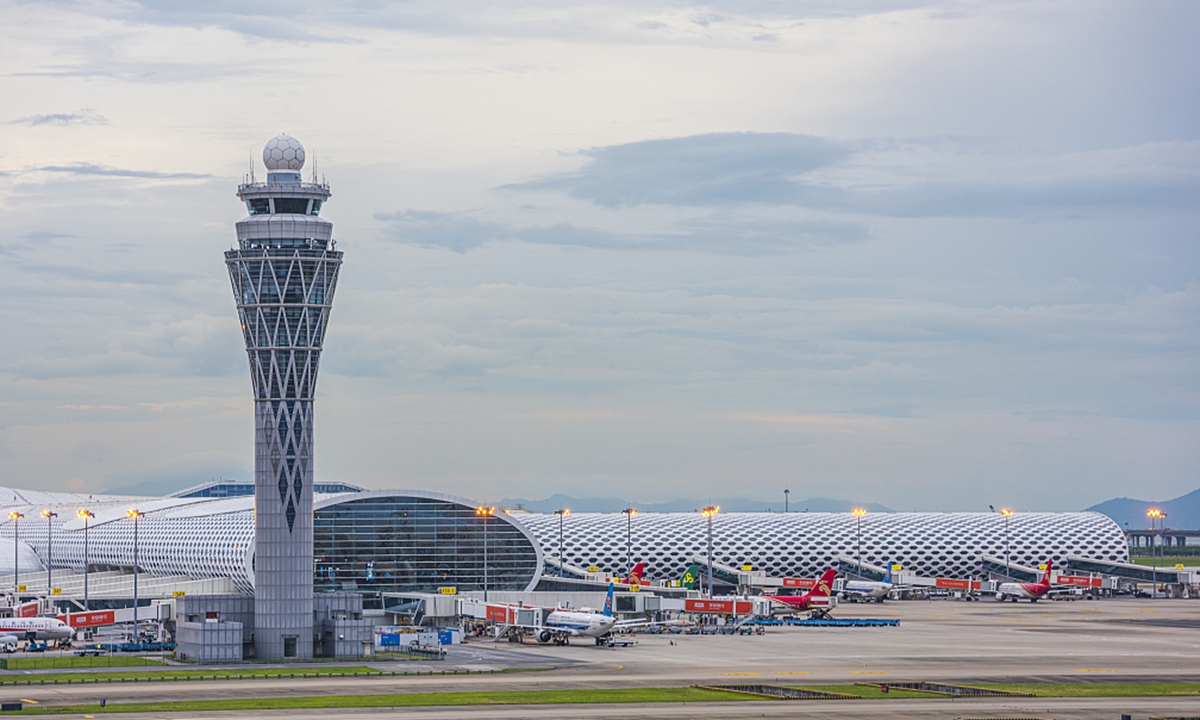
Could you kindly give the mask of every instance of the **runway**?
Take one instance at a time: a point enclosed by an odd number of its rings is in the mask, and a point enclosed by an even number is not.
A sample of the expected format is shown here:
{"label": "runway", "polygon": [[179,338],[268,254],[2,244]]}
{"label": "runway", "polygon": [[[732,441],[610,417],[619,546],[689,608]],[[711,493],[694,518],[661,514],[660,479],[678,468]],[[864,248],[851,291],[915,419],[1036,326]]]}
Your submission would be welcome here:
{"label": "runway", "polygon": [[[1062,720],[1091,720],[1102,717],[1118,718],[1123,713],[1136,717],[1200,715],[1200,698],[1050,698],[1030,701],[962,700],[819,701],[787,702],[779,701],[677,704],[638,704],[635,715],[640,720],[699,718],[746,720],[753,718],[897,718],[901,720],[946,720],[950,718],[1052,718]],[[631,718],[630,705],[611,704],[607,705],[535,705],[501,706],[292,710],[282,711],[255,711],[254,716],[262,718],[328,718],[334,713],[357,720],[382,720],[400,717],[409,720],[449,720],[453,718],[476,720],[537,718],[547,720]],[[155,713],[153,717],[174,720],[229,718],[232,713]],[[143,713],[116,713],[103,716],[107,718],[147,718]]]}

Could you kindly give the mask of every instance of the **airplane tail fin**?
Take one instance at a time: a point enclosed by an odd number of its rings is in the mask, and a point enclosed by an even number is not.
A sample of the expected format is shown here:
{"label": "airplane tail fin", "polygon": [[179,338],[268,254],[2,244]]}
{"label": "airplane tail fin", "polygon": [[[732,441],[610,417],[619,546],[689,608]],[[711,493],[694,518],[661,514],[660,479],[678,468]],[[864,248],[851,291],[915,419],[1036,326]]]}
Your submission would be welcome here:
{"label": "airplane tail fin", "polygon": [[886,563],[886,567],[883,579],[884,582],[890,584],[892,583],[892,564],[890,560]]}
{"label": "airplane tail fin", "polygon": [[645,568],[645,562],[637,562],[632,569],[629,578],[627,578],[628,584],[633,585],[641,585]]}
{"label": "airplane tail fin", "polygon": [[610,582],[602,614],[606,617],[613,617],[614,586],[613,584],[610,580]]}
{"label": "airplane tail fin", "polygon": [[810,595],[816,597],[828,597],[831,593],[833,581],[836,575],[836,570],[832,569],[828,569],[818,581],[815,587],[810,591]]}
{"label": "airplane tail fin", "polygon": [[1041,584],[1045,585],[1049,585],[1051,581],[1052,562],[1052,558],[1047,559],[1045,573],[1041,582]]}
{"label": "airplane tail fin", "polygon": [[689,566],[680,579],[680,586],[689,589],[696,589],[700,576],[700,568],[696,563]]}

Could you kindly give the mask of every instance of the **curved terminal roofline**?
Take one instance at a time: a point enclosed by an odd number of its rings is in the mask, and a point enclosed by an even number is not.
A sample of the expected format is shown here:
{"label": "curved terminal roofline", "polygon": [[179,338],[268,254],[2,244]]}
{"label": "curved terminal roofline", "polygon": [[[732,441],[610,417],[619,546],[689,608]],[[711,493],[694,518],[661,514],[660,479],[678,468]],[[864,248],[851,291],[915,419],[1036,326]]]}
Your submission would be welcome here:
{"label": "curved terminal roofline", "polygon": [[[20,540],[42,563],[46,557],[46,522],[39,517],[43,509],[55,511],[52,566],[83,572],[83,521],[77,515],[78,509],[90,509],[96,516],[89,521],[89,558],[93,566],[130,567],[132,558],[132,526],[126,519],[127,509],[136,508],[142,512],[139,530],[139,565],[142,571],[157,575],[188,575],[196,579],[230,577],[243,593],[253,592],[254,522],[254,496],[207,498],[89,495],[0,488],[0,505],[5,516],[0,524],[0,547],[12,542],[12,522],[6,514],[14,509],[27,515],[20,528]],[[331,494],[315,493],[314,512],[346,503],[377,498],[411,498],[441,501],[473,510],[479,503],[453,495],[415,490],[372,490]],[[528,528],[509,515],[498,513],[492,520],[509,524],[527,540],[537,558],[526,591],[534,589],[545,568],[542,548]],[[0,554],[0,573],[11,572],[12,552]],[[22,570],[32,572],[45,569],[30,563],[30,554],[22,553]]]}

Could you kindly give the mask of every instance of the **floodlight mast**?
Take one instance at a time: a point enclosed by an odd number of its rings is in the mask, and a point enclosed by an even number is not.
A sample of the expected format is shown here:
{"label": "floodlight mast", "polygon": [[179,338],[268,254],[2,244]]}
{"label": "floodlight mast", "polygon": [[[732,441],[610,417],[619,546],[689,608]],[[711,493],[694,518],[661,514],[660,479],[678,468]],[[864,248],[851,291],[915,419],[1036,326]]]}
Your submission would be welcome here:
{"label": "floodlight mast", "polygon": [[713,550],[712,527],[713,519],[720,510],[719,506],[711,505],[702,509],[702,515],[706,518],[707,524],[708,576],[708,596],[710,599],[713,595]]}

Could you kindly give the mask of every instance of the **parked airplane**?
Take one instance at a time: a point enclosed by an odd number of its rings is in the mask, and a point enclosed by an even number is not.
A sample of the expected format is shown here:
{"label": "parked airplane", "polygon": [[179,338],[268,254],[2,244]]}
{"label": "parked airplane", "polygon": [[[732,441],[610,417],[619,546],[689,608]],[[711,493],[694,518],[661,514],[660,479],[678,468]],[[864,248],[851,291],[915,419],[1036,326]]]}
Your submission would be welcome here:
{"label": "parked airplane", "polygon": [[15,642],[19,639],[28,640],[43,640],[48,641],[70,639],[76,631],[63,621],[56,618],[46,617],[33,617],[31,618],[0,618],[0,643]]}
{"label": "parked airplane", "polygon": [[543,628],[538,635],[538,640],[544,643],[553,641],[557,644],[566,645],[572,637],[590,637],[595,639],[597,645],[605,645],[605,638],[614,630],[624,630],[656,624],[650,621],[640,620],[617,621],[613,613],[614,593],[614,584],[610,582],[603,610],[599,613],[583,611],[554,610],[543,621]]}
{"label": "parked airplane", "polygon": [[853,580],[846,579],[840,597],[844,599],[861,600],[874,600],[881,603],[888,593],[893,589],[891,563],[889,562],[882,582],[859,579]]}
{"label": "parked airplane", "polygon": [[1052,588],[1050,580],[1052,567],[1052,559],[1047,559],[1044,576],[1040,582],[1034,583],[1004,582],[1000,585],[996,592],[996,601],[1002,601],[1006,599],[1016,602],[1020,599],[1027,599],[1033,602],[1052,593]]}
{"label": "parked airplane", "polygon": [[822,576],[812,590],[802,596],[784,596],[776,595],[767,597],[785,606],[788,611],[803,611],[823,607],[827,607],[833,581],[837,572],[833,569],[828,569]]}

